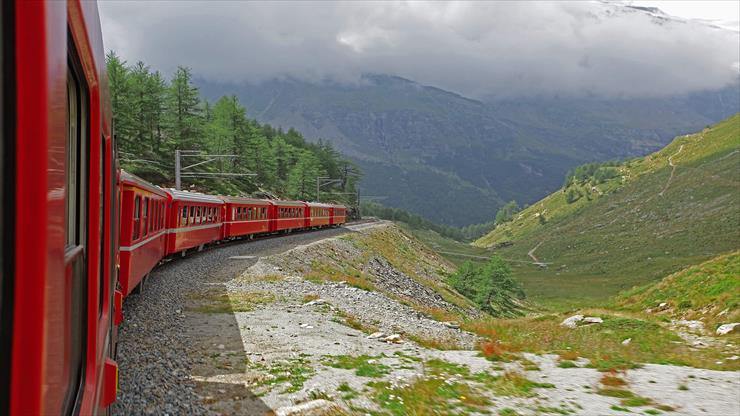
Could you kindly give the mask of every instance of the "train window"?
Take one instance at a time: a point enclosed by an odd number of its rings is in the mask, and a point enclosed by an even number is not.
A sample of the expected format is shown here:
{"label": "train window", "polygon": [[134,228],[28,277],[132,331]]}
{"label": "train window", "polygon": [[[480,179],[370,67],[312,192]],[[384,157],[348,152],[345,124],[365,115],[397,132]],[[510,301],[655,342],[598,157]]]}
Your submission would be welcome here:
{"label": "train window", "polygon": [[132,239],[135,240],[139,238],[140,213],[140,207],[141,199],[139,195],[134,198],[134,203],[133,212],[134,210],[133,219],[133,230]]}
{"label": "train window", "polygon": [[142,235],[145,236],[148,234],[149,222],[149,198],[144,198],[144,203],[142,219],[143,227],[143,231]]}
{"label": "train window", "polygon": [[195,218],[195,207],[189,206],[189,217],[188,224],[190,225],[194,224]]}

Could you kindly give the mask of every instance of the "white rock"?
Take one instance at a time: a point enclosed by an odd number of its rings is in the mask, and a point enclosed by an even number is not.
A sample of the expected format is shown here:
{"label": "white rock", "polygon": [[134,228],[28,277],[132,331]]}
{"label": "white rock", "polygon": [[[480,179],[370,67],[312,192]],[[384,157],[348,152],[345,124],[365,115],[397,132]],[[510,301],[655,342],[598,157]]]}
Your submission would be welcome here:
{"label": "white rock", "polygon": [[584,318],[584,316],[579,314],[570,317],[564,320],[560,325],[564,327],[571,328],[576,328],[578,322],[582,321]]}
{"label": "white rock", "polygon": [[665,302],[663,302],[658,305],[659,310],[660,309],[664,309],[667,308],[668,304]]}
{"label": "white rock", "polygon": [[727,324],[724,324],[717,328],[716,333],[718,335],[725,335],[734,332],[739,325],[740,327],[740,323],[731,323]]}
{"label": "white rock", "polygon": [[441,322],[449,328],[455,329],[459,329],[460,327],[460,325],[458,323],[450,321]]}
{"label": "white rock", "polygon": [[388,343],[401,343],[403,342],[400,335],[398,334],[393,334],[383,338],[383,342],[384,341]]}
{"label": "white rock", "polygon": [[221,350],[225,349],[225,345],[224,344],[220,344],[217,346],[218,347],[216,348]]}
{"label": "white rock", "polygon": [[726,359],[729,360],[734,361],[740,359],[740,356],[734,355]]}
{"label": "white rock", "polygon": [[323,399],[318,399],[296,405],[280,407],[275,412],[275,416],[316,416],[329,413],[331,410],[337,411],[341,410],[338,405],[327,400]]}
{"label": "white rock", "polygon": [[674,324],[679,326],[683,326],[691,330],[698,331],[702,331],[704,328],[704,323],[700,321],[694,320],[676,320],[678,321],[673,321]]}
{"label": "white rock", "polygon": [[375,332],[370,335],[366,337],[369,339],[377,339],[385,337],[385,334],[382,332]]}
{"label": "white rock", "polygon": [[313,326],[304,323],[299,325],[302,328],[309,329],[313,329]]}
{"label": "white rock", "polygon": [[181,309],[179,309],[175,310],[176,315],[177,314],[180,314],[181,313]]}
{"label": "white rock", "polygon": [[632,339],[630,338],[628,338],[624,340],[621,343],[621,344],[627,346],[625,345],[629,345]]}
{"label": "white rock", "polygon": [[304,306],[321,305],[326,304],[327,302],[326,300],[319,298],[320,299],[313,300],[308,302],[304,304]]}
{"label": "white rock", "polygon": [[583,323],[586,324],[592,324],[603,323],[603,319],[599,317],[586,317],[583,319]]}
{"label": "white rock", "polygon": [[726,309],[720,312],[716,315],[718,317],[726,315],[729,311],[729,308]]}

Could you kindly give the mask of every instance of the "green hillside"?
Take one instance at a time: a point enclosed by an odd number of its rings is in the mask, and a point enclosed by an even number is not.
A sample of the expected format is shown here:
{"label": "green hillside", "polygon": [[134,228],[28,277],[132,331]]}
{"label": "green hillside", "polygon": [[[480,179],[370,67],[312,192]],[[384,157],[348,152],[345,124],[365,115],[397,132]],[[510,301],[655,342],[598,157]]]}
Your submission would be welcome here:
{"label": "green hillside", "polygon": [[[540,300],[570,299],[581,303],[585,300],[596,302],[626,289],[656,280],[689,266],[736,249],[740,246],[740,202],[738,166],[740,159],[740,113],[697,134],[679,137],[663,149],[651,155],[611,166],[603,167],[591,176],[569,181],[570,185],[525,209],[510,222],[501,225],[489,234],[475,242],[477,246],[494,248],[498,254],[513,261],[515,273],[529,295]],[[527,264],[533,257],[546,265]]]}
{"label": "green hillside", "polygon": [[658,282],[635,288],[616,297],[616,303],[619,308],[634,311],[644,311],[665,302],[666,306],[657,313],[683,319],[699,319],[712,322],[737,322],[740,315],[740,251],[720,256],[670,275]]}

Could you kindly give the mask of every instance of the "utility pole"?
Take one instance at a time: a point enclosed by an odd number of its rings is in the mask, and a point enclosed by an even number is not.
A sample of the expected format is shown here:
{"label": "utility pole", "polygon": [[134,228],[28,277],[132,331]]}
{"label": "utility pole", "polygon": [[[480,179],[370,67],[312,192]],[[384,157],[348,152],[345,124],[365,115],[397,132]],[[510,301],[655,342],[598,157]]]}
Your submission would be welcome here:
{"label": "utility pole", "polygon": [[181,190],[181,154],[179,149],[175,149],[175,189],[177,190]]}

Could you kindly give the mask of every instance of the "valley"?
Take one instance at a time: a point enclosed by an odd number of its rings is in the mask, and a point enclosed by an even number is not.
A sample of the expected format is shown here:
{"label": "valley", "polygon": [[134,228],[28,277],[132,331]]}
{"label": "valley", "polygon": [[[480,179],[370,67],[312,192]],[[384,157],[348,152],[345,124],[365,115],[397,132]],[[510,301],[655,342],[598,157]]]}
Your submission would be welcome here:
{"label": "valley", "polygon": [[659,149],[677,135],[694,132],[740,111],[736,84],[715,91],[641,99],[556,96],[474,99],[399,77],[367,74],[357,83],[313,83],[292,79],[266,81],[258,84],[232,84],[195,80],[205,98],[213,100],[225,94],[235,94],[246,107],[250,117],[283,129],[295,128],[310,140],[324,139],[359,165],[363,172],[361,186],[365,195],[381,197],[382,204],[406,209],[436,222],[459,226],[489,221],[503,204],[514,199],[521,205],[534,203],[559,187],[566,170],[583,163],[637,157]]}

